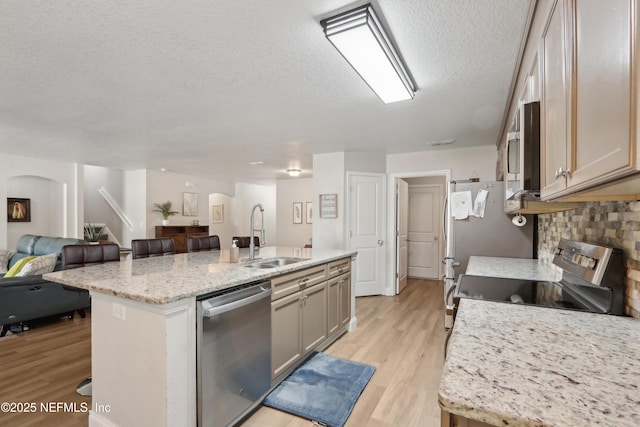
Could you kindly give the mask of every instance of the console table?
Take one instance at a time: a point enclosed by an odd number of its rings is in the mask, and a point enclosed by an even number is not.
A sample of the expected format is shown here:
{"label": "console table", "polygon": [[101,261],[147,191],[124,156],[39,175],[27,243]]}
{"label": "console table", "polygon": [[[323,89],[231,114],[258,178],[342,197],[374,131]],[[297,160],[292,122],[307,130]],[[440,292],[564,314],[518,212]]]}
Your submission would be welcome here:
{"label": "console table", "polygon": [[209,235],[209,226],[155,226],[155,238],[170,238],[174,239],[175,253],[182,253],[187,252],[187,237],[201,237]]}

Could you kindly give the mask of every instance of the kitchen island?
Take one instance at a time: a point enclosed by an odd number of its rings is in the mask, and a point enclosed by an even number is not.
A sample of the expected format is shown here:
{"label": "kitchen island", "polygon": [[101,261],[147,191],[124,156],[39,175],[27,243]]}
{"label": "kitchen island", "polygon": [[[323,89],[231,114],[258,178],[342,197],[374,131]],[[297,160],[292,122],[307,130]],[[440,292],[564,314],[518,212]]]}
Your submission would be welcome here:
{"label": "kitchen island", "polygon": [[640,364],[637,359],[640,352],[640,323],[633,318],[470,299],[461,299],[447,354],[439,391],[439,402],[443,412],[443,426],[455,425],[468,426],[499,426],[510,425],[527,427],[556,426],[601,426],[634,427],[640,425]]}
{"label": "kitchen island", "polygon": [[[77,269],[55,272],[44,276],[48,280],[89,290],[92,298],[92,356],[93,404],[89,419],[90,426],[196,426],[196,297],[215,291],[254,281],[271,278],[355,255],[355,251],[270,247],[260,248],[258,256],[261,260],[279,257],[292,257],[304,259],[297,263],[266,269],[246,267],[247,262],[236,264],[224,262],[225,251],[211,251],[115,262]],[[239,256],[246,258],[249,249],[242,249]],[[352,298],[351,307],[351,323],[355,322]]]}

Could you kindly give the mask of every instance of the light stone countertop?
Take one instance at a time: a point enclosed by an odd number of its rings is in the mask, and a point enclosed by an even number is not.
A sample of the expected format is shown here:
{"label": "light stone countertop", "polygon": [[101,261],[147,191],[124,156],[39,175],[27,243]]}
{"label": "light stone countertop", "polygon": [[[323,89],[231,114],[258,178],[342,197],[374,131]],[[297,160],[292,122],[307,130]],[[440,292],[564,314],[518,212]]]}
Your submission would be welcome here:
{"label": "light stone countertop", "polygon": [[450,341],[439,392],[440,405],[445,411],[498,426],[508,425],[528,427],[554,426],[559,427],[593,426],[636,427],[640,425],[640,322],[633,318],[468,299],[462,299]]}
{"label": "light stone countertop", "polygon": [[470,275],[520,279],[524,280],[545,281],[559,281],[562,277],[562,269],[554,264],[536,259],[497,257],[471,256],[465,274]]}
{"label": "light stone countertop", "polygon": [[106,263],[93,266],[44,274],[45,279],[91,291],[154,304],[164,304],[205,294],[214,291],[253,281],[272,277],[311,266],[328,262],[357,254],[352,250],[329,250],[283,247],[262,247],[255,257],[262,261],[277,257],[295,257],[308,259],[297,263],[269,269],[250,268],[246,267],[249,249],[240,249],[240,263],[228,263],[228,250],[196,252],[157,257]]}

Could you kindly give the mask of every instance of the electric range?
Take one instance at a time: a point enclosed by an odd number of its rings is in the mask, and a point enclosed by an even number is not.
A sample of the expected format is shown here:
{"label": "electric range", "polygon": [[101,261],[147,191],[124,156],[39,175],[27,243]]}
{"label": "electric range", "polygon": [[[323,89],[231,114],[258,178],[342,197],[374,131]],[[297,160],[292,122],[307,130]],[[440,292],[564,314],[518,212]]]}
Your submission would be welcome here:
{"label": "electric range", "polygon": [[461,275],[454,294],[454,303],[457,307],[460,298],[482,299],[492,301],[585,311],[595,313],[624,315],[624,299],[625,295],[623,254],[621,250],[613,248],[565,239],[562,239],[554,250],[553,263],[562,269],[562,279],[557,282],[534,281],[515,278],[502,278],[468,275]]}

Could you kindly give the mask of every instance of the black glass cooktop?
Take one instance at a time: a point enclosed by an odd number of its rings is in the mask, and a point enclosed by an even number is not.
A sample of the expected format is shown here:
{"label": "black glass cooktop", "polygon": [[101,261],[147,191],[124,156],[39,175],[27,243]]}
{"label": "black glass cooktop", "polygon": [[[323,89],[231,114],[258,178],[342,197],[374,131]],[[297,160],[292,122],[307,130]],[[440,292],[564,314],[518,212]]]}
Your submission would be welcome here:
{"label": "black glass cooktop", "polygon": [[[578,289],[574,286],[559,283],[516,279],[501,278],[467,275],[462,275],[459,281],[455,296],[459,298],[469,298],[500,302],[541,306],[554,308],[571,309],[594,312],[606,312],[607,302],[592,301],[593,297],[589,295],[581,295],[582,291],[593,292],[588,289]],[[605,295],[597,295],[597,298],[609,298]]]}

